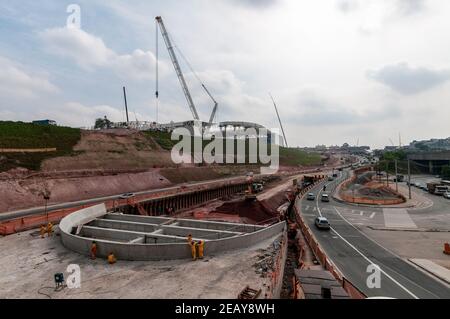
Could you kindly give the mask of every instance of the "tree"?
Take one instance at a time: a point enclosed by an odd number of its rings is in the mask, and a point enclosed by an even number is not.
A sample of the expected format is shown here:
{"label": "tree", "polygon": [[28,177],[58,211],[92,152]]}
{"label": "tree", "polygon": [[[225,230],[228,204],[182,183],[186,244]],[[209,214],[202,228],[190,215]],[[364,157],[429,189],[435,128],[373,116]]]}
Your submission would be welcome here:
{"label": "tree", "polygon": [[446,179],[450,179],[450,165],[446,165],[441,168],[441,172],[442,178]]}
{"label": "tree", "polygon": [[96,119],[94,128],[97,129],[107,129],[111,127],[112,126],[112,122],[110,120],[109,121],[105,115],[104,118],[98,118]]}

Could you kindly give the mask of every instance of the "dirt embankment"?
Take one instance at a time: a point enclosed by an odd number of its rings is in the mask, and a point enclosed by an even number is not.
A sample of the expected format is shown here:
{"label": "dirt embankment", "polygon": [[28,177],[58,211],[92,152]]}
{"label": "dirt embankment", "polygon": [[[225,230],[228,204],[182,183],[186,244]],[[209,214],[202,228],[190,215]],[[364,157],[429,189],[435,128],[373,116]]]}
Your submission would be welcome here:
{"label": "dirt embankment", "polygon": [[[2,201],[0,201],[0,212],[40,206],[44,206],[43,191],[50,191],[50,204],[121,194],[127,192],[135,192],[159,188],[181,183],[223,178],[244,174],[249,171],[259,172],[259,168],[247,165],[230,165],[224,166],[217,165],[197,167],[192,164],[175,165],[171,159],[170,152],[161,141],[162,136],[124,129],[116,130],[86,131],[80,131],[81,137],[68,155],[54,157],[43,160],[40,166],[40,170],[33,170],[17,168],[0,173],[0,190]],[[301,169],[300,165],[280,167],[280,171],[289,172]]]}

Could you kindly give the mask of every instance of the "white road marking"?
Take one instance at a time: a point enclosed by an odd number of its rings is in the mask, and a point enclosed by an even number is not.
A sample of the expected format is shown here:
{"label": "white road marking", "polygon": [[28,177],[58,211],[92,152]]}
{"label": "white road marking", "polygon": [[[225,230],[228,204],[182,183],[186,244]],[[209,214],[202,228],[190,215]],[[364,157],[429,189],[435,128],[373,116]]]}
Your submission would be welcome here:
{"label": "white road marking", "polygon": [[309,210],[310,206],[308,204],[305,208],[305,210]]}
{"label": "white road marking", "polygon": [[364,212],[365,211],[360,211],[360,216],[363,216]]}
{"label": "white road marking", "polygon": [[374,217],[376,213],[374,212],[373,211],[369,217],[370,219],[374,219],[372,218]]}
{"label": "white road marking", "polygon": [[[418,297],[400,283],[391,276],[388,274],[380,267],[380,271],[388,278],[406,292],[414,298],[419,299]],[[371,264],[376,264],[373,262],[361,252],[353,245],[349,242],[343,237],[332,227],[331,228],[335,233],[338,236],[352,248],[359,254],[367,261]],[[353,227],[354,227],[351,223],[346,220],[340,213],[337,208],[335,208],[336,212],[340,215],[343,220]]]}
{"label": "white road marking", "polygon": [[384,208],[383,211],[385,223],[385,226],[389,228],[417,228],[417,226],[411,218],[408,213],[406,209],[394,208],[396,209],[390,208]]}
{"label": "white road marking", "polygon": [[[367,261],[371,264],[375,264],[367,257],[363,254],[354,246],[343,237],[332,227],[331,228],[338,237],[339,237],[358,253]],[[388,278],[390,279],[402,289],[412,296],[413,298],[418,299],[420,299],[400,283],[397,281],[383,270],[382,270],[380,266],[380,271]],[[320,189],[318,193],[318,195],[316,199],[316,205],[319,215],[322,216],[321,211],[319,205],[319,199],[322,189]],[[335,206],[334,208],[339,216],[350,225],[353,227],[355,227],[343,217],[337,209]],[[352,212],[353,214],[353,209]]]}

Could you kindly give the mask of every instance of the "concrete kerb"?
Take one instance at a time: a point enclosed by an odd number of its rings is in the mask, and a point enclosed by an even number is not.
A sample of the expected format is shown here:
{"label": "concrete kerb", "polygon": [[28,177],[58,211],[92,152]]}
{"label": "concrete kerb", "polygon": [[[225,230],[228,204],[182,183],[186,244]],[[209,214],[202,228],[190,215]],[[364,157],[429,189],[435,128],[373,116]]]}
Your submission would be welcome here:
{"label": "concrete kerb", "polygon": [[357,207],[369,207],[390,208],[413,208],[417,206],[418,205],[410,204],[406,205],[402,204],[391,205],[373,204],[365,204],[355,203],[341,199],[337,194],[338,194],[341,188],[344,184],[349,182],[353,177],[350,177],[350,178],[343,180],[334,190],[332,194],[332,198],[336,201],[340,203],[343,203]]}
{"label": "concrete kerb", "polygon": [[[106,214],[106,208],[104,204],[94,206],[73,213],[62,219],[60,224],[61,238],[62,242],[65,247],[84,255],[89,255],[91,245],[94,240],[97,242],[97,255],[104,258],[112,251],[118,259],[127,260],[157,260],[186,259],[191,258],[190,246],[185,243],[164,243],[158,244],[119,242],[103,239],[88,238],[77,235],[83,225],[93,220]],[[283,221],[268,227],[238,236],[211,240],[205,240],[205,254],[210,255],[236,249],[246,248],[254,245],[261,241],[272,237],[286,230],[286,223]]]}

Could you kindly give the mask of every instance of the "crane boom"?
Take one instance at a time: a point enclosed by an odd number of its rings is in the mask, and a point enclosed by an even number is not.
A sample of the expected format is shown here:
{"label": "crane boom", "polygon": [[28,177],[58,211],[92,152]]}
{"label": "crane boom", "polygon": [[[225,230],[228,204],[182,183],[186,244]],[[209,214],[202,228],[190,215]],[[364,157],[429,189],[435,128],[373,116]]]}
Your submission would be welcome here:
{"label": "crane boom", "polygon": [[285,144],[286,144],[286,147],[288,147],[288,145],[286,137],[283,126],[282,125],[282,124],[278,111],[275,101],[271,94],[269,92],[269,94],[271,98],[276,111],[276,112],[279,122],[282,132]]}
{"label": "crane boom", "polygon": [[155,19],[159,25],[162,36],[165,42],[167,48],[176,73],[181,85],[184,94],[188,103],[190,109],[195,120],[199,120],[199,117],[188,88],[182,72],[178,61],[174,51],[172,43],[168,35],[168,33],[161,17],[157,16]]}
{"label": "crane boom", "polygon": [[218,105],[218,103],[211,94],[203,83],[202,82],[202,86],[205,91],[214,103],[214,106],[209,120],[209,124],[211,124],[213,121],[217,111]]}

